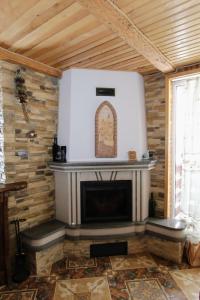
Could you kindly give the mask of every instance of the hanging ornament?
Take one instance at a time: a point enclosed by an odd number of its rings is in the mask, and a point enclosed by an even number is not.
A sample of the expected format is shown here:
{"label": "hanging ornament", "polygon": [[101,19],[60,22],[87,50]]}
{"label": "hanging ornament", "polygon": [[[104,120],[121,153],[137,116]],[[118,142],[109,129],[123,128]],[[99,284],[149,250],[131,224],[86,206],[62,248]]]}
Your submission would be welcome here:
{"label": "hanging ornament", "polygon": [[23,112],[26,122],[29,122],[29,117],[27,109],[28,97],[28,95],[25,83],[25,79],[23,77],[21,69],[18,69],[16,72],[15,80],[16,94],[17,99],[19,99],[20,104],[21,102]]}

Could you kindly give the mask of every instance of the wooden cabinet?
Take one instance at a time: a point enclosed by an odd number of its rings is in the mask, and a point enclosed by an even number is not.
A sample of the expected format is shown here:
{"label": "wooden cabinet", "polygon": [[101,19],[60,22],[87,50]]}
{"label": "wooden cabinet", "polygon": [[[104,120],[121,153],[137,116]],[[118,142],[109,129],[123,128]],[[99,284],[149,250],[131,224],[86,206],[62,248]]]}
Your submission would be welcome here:
{"label": "wooden cabinet", "polygon": [[4,284],[9,284],[11,279],[10,262],[9,241],[8,219],[8,193],[11,191],[15,191],[26,188],[27,184],[26,182],[15,182],[17,183],[4,184],[0,184],[0,286]]}

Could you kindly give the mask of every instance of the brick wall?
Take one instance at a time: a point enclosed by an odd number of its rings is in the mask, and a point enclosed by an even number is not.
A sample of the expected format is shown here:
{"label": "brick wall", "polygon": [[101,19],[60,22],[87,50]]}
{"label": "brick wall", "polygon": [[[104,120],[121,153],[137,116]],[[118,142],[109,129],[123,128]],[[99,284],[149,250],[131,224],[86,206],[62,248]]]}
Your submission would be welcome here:
{"label": "brick wall", "polygon": [[145,90],[146,111],[147,117],[147,131],[148,145],[148,149],[155,151],[155,156],[158,161],[155,169],[151,171],[151,190],[154,194],[154,197],[156,201],[156,215],[159,217],[163,217],[164,213],[164,191],[165,169],[165,79],[163,74],[159,73],[144,76]]}
{"label": "brick wall", "polygon": [[[21,105],[15,95],[15,90],[14,79],[16,70],[18,66],[4,62],[0,62],[1,93],[3,104],[4,128],[4,140],[5,168],[6,182],[20,181],[23,180],[28,182],[28,190],[12,193],[9,198],[9,219],[20,217],[28,219],[22,226],[22,228],[30,227],[43,222],[53,217],[55,213],[54,202],[54,180],[52,172],[49,170],[47,162],[51,159],[51,148],[54,136],[56,132],[58,97],[58,84],[57,79],[36,72],[28,69],[23,71],[26,82],[27,89],[29,93],[28,102],[28,107],[30,118],[30,123],[26,122],[23,114]],[[31,130],[35,130],[38,136],[33,140],[27,137],[27,133]],[[29,157],[23,158],[19,155],[24,149],[27,153]],[[13,234],[13,227],[11,231]]]}

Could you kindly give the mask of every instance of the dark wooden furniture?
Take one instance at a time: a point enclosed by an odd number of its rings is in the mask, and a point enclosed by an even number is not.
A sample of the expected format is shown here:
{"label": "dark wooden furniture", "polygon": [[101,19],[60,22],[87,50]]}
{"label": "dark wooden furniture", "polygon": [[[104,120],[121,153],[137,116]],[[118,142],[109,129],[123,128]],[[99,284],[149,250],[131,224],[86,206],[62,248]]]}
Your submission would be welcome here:
{"label": "dark wooden furniture", "polygon": [[9,241],[8,218],[8,193],[11,191],[17,191],[23,189],[27,187],[27,183],[25,182],[15,182],[17,183],[1,184],[0,185],[0,285],[7,284],[9,284],[11,280],[11,269],[10,260]]}

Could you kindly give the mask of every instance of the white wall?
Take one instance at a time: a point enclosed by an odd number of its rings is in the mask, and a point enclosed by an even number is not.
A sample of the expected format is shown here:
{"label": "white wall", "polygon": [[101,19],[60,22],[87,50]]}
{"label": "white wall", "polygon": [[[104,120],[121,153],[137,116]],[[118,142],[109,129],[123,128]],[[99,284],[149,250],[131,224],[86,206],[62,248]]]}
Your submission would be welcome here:
{"label": "white wall", "polygon": [[[81,69],[72,69],[64,72],[61,80],[60,87],[59,113],[58,136],[58,141],[60,145],[67,145],[67,160],[71,162],[74,161],[101,161],[128,160],[128,150],[136,150],[138,159],[141,159],[142,155],[146,150],[146,126],[144,96],[144,85],[142,76],[135,72],[108,71]],[[105,100],[109,101],[115,108],[117,115],[118,128],[117,131],[118,136],[117,157],[108,159],[102,158],[95,158],[95,112],[99,105]],[[96,87],[108,87],[115,88],[116,93],[115,97],[96,96]]]}

